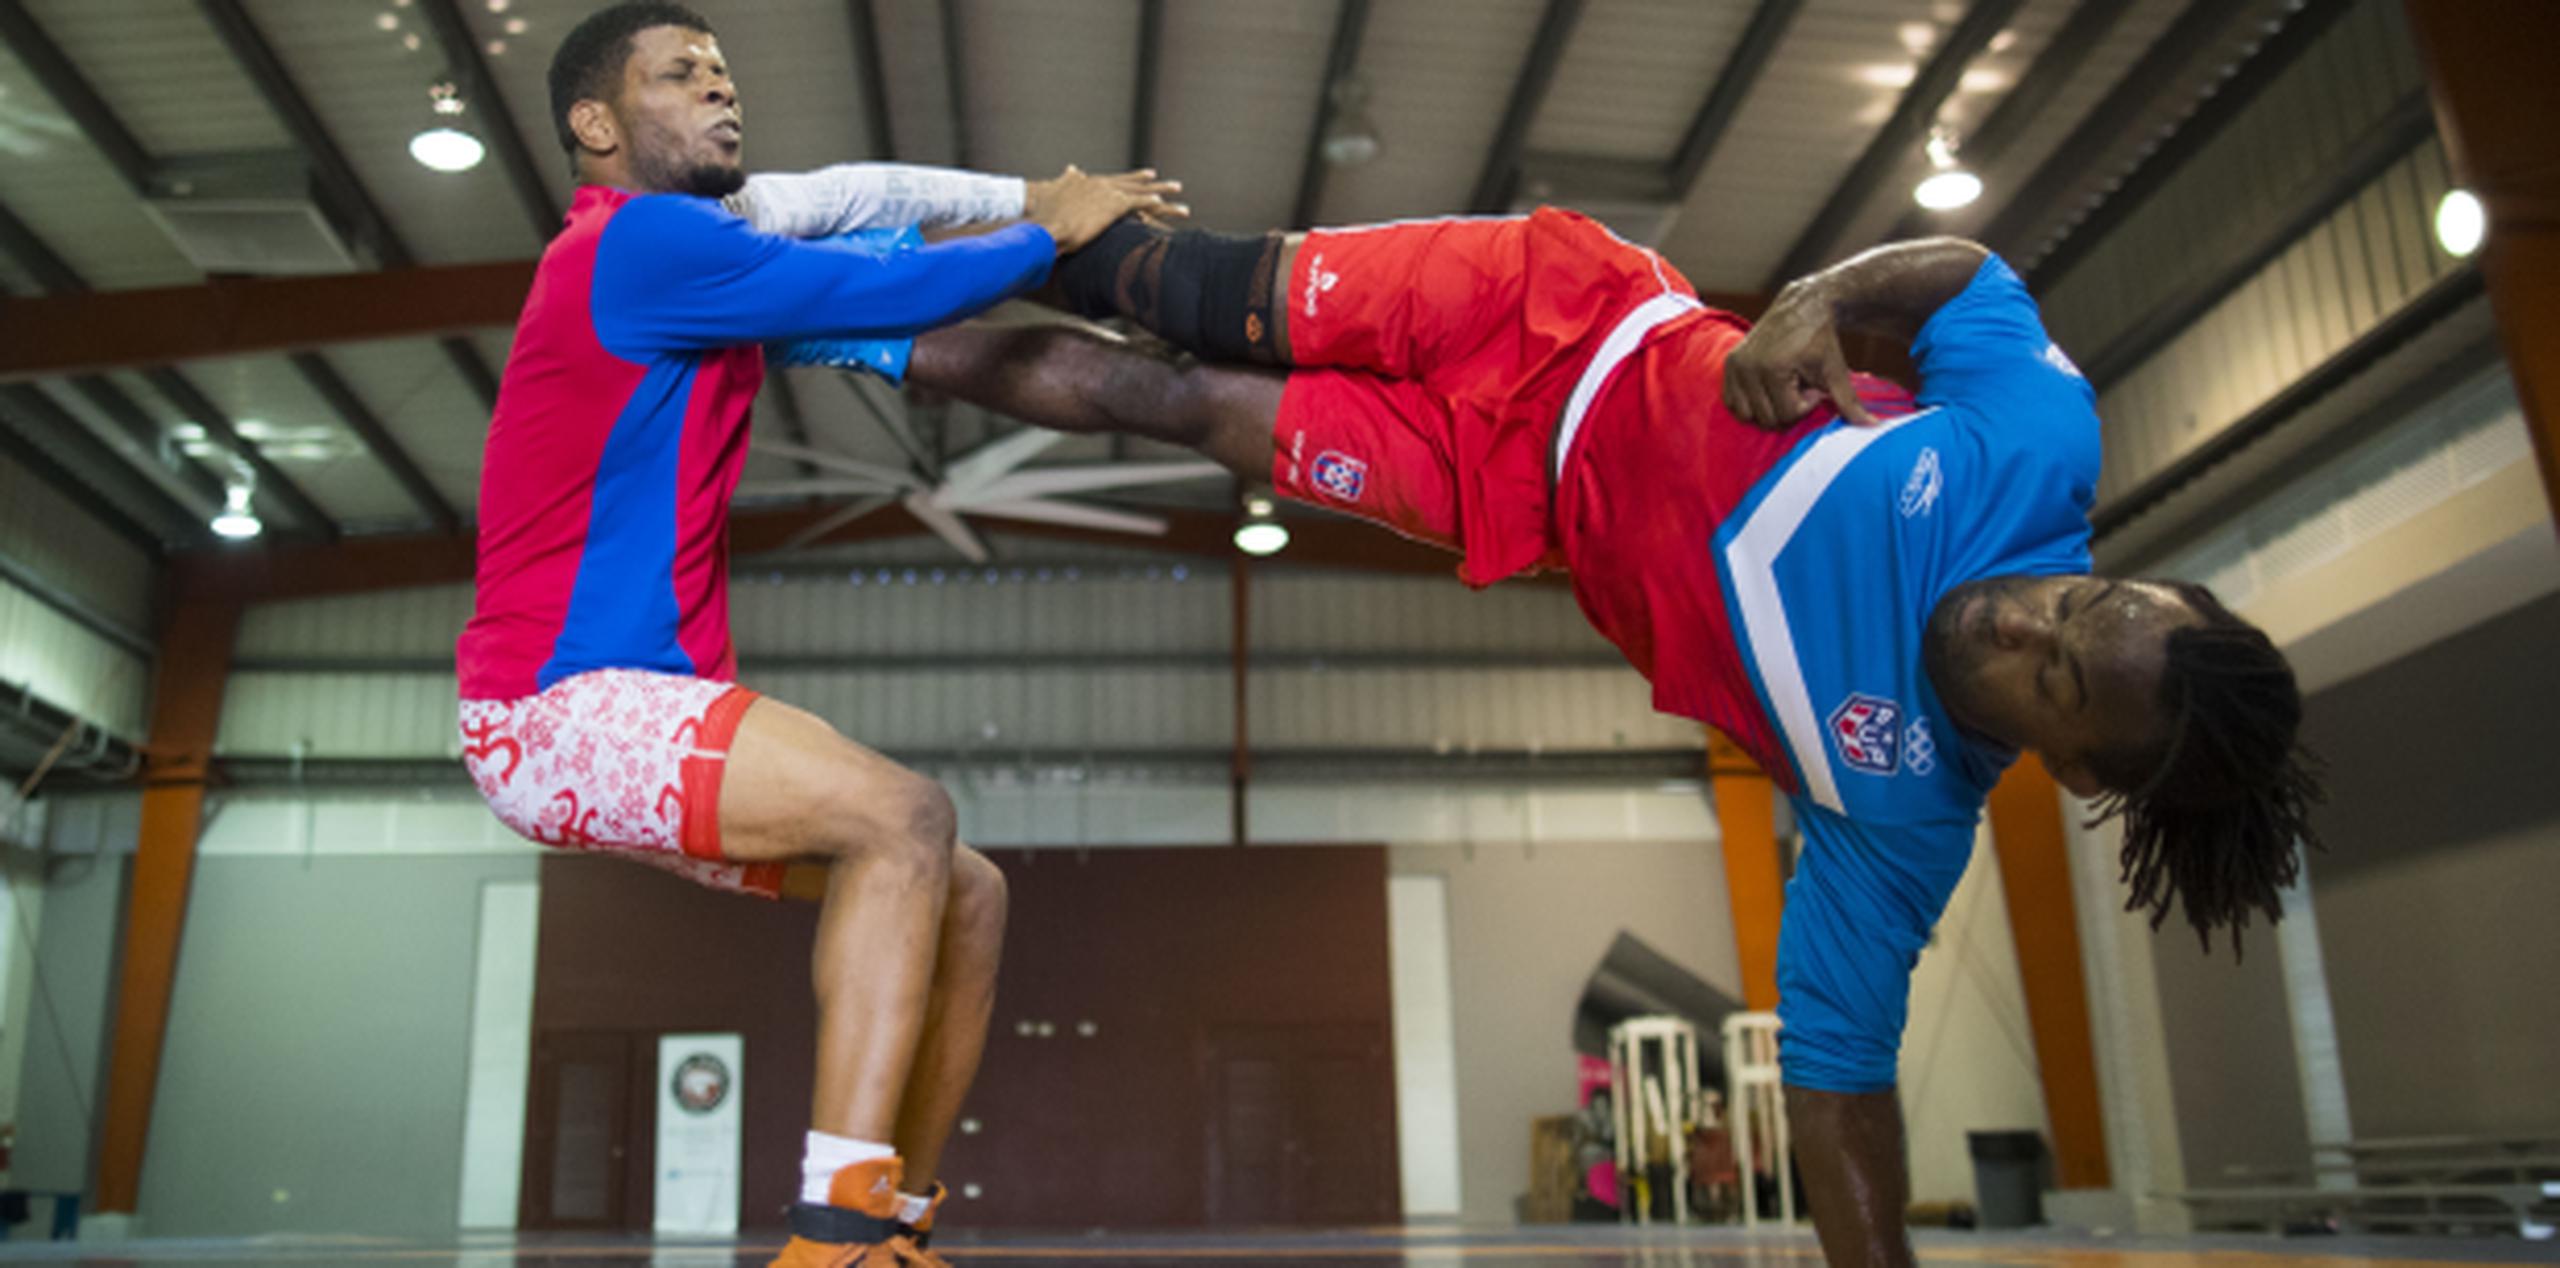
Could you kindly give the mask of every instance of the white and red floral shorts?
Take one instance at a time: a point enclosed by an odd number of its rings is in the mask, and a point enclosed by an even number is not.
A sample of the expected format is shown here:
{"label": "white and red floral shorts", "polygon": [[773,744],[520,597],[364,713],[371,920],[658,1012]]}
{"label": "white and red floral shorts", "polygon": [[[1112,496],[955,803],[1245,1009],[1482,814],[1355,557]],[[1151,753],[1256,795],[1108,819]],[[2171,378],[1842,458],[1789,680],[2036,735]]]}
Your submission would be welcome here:
{"label": "white and red floral shorts", "polygon": [[732,683],[636,670],[606,669],[563,679],[539,694],[514,700],[464,700],[459,704],[464,761],[483,797],[503,823],[532,841],[556,847],[610,852],[672,871],[710,887],[772,897],[780,895],[781,863],[742,864],[725,859],[719,835],[719,797],[728,752],[739,722],[758,694]]}

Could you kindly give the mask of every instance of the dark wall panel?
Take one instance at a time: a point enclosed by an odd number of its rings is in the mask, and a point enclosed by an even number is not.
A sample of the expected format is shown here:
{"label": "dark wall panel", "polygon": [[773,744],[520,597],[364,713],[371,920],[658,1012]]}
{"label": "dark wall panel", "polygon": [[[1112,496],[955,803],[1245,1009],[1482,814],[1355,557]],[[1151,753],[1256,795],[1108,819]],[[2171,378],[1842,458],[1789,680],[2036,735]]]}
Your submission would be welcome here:
{"label": "dark wall panel", "polygon": [[2306,704],[2305,739],[2331,763],[2330,802],[2318,821],[2330,849],[2309,864],[2353,1127],[2360,1137],[2491,1132],[2560,1126],[2560,1082],[2550,1077],[2560,1044],[2560,1010],[2550,1009],[2552,966],[2560,954],[2560,790],[2548,719],[2560,696],[2560,596],[2548,596],[2320,694]]}
{"label": "dark wall panel", "polygon": [[[1384,849],[1372,847],[995,851],[1013,893],[1007,953],[986,1061],[964,1114],[978,1129],[955,1136],[944,1166],[955,1224],[992,1227],[1387,1221],[1398,1214]],[[536,1085],[529,1099],[526,1192],[531,1212],[553,1174],[554,1099],[542,1094],[544,1063],[626,1037],[636,1081],[654,1078],[654,1035],[679,1030],[736,1030],[747,1037],[744,1223],[769,1228],[795,1186],[815,1043],[808,962],[816,909],[719,895],[626,863],[555,855],[546,859],[534,1014]],[[614,1135],[628,1142],[621,1224],[646,1226],[651,1125],[643,1116]]]}

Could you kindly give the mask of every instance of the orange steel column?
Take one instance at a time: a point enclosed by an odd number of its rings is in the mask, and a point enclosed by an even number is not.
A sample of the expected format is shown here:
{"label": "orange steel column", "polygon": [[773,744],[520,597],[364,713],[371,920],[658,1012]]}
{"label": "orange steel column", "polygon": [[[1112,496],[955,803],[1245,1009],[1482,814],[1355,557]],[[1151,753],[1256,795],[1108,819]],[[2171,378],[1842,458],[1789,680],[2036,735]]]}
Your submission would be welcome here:
{"label": "orange steel column", "polygon": [[2027,755],[2012,768],[1989,796],[1989,814],[2007,909],[2017,953],[2056,1158],[2056,1176],[2062,1189],[2108,1187],[2109,1168],[2059,789],[2037,758]]}
{"label": "orange steel column", "polygon": [[2560,5],[2547,0],[2406,0],[2406,11],[2425,58],[2436,120],[2453,160],[2455,181],[2474,191],[2488,211],[2489,231],[2477,258],[2500,326],[2504,347],[2556,520],[2560,520],[2560,166],[2551,137],[2553,121],[2560,120],[2560,76],[2552,72],[2553,49],[2560,46]]}
{"label": "orange steel column", "polygon": [[1774,787],[1768,776],[1722,734],[1709,730],[1708,773],[1722,840],[1722,850],[1746,1006],[1754,1011],[1775,1009],[1778,997],[1775,973],[1783,892],[1783,870],[1775,832]]}
{"label": "orange steel column", "polygon": [[240,609],[234,601],[184,601],[173,611],[160,647],[146,766],[139,844],[131,876],[99,1162],[98,1205],[101,1212],[134,1213],[202,813],[202,803]]}

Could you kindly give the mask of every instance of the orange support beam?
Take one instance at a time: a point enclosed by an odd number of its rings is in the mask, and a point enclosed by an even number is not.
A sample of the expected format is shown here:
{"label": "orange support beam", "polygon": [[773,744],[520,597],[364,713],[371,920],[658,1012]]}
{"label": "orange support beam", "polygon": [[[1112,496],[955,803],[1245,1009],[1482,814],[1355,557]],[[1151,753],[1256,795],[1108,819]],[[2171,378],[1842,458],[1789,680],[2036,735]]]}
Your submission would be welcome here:
{"label": "orange support beam", "polygon": [[2406,0],[2406,11],[2424,56],[2438,128],[2452,157],[2455,179],[2480,197],[2488,213],[2488,235],[2477,257],[2500,326],[2507,360],[2529,428],[2555,519],[2560,522],[2560,168],[2549,133],[2560,114],[2560,77],[2552,74],[2551,51],[2560,40],[2560,5],[2547,0]]}
{"label": "orange support beam", "polygon": [[1722,734],[1709,730],[1708,771],[1718,823],[1746,1008],[1771,1011],[1777,1004],[1776,962],[1784,883],[1782,862],[1775,830],[1775,797],[1773,781]]}
{"label": "orange support beam", "polygon": [[2023,984],[2061,1189],[2108,1187],[2110,1174],[2059,789],[2039,760],[2028,754],[2013,767],[1991,793],[1988,806],[1997,858]]}
{"label": "orange support beam", "polygon": [[160,646],[146,765],[139,845],[130,882],[99,1166],[98,1205],[102,1212],[134,1213],[202,816],[202,804],[241,607],[235,602],[180,602],[172,614]]}

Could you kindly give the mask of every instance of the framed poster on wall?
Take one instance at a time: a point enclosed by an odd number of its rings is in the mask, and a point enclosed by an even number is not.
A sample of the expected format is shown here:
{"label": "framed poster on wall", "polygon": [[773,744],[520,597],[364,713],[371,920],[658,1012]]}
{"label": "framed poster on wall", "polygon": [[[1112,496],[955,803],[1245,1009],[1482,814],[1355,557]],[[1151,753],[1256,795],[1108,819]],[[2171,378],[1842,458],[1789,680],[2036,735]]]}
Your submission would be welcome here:
{"label": "framed poster on wall", "polygon": [[736,1033],[662,1035],[659,1040],[654,1231],[661,1234],[734,1234],[738,1227],[742,1130],[743,1037]]}

